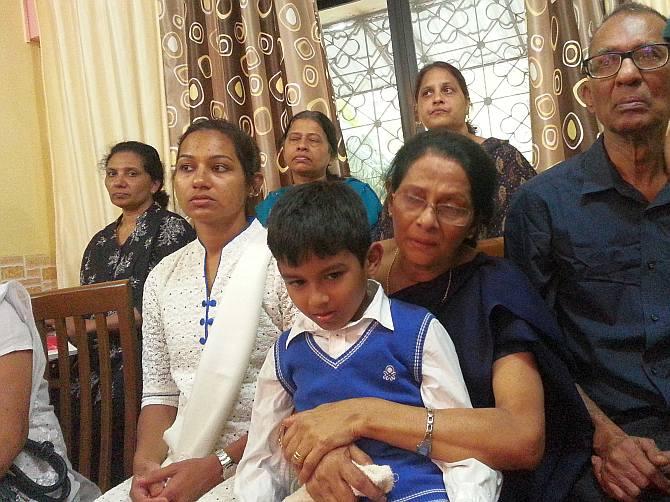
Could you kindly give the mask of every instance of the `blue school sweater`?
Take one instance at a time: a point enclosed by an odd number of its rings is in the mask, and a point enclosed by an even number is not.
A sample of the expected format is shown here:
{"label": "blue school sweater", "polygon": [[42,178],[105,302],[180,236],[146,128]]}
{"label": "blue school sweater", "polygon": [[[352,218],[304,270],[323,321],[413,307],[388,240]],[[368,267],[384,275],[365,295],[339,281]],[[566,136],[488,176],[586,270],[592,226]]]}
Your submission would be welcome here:
{"label": "blue school sweater", "polygon": [[[395,329],[391,331],[374,321],[356,343],[338,358],[332,358],[319,347],[310,333],[303,333],[295,337],[287,348],[286,343],[289,332],[284,332],[275,345],[276,374],[279,381],[292,397],[296,411],[309,410],[322,404],[358,397],[374,397],[412,406],[424,407],[421,392],[423,346],[427,330],[433,316],[425,309],[396,300],[391,300],[391,312]],[[389,501],[431,502],[448,500],[441,469],[427,457],[374,440],[365,439],[357,441],[357,445],[371,457],[376,464],[390,466],[395,476],[395,486],[388,496]]]}

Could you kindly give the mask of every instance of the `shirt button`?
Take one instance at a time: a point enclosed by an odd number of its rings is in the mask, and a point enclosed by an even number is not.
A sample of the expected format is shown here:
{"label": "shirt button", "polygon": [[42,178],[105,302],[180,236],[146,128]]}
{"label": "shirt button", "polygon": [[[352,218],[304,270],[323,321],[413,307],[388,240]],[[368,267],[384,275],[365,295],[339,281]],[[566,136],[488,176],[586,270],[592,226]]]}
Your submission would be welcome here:
{"label": "shirt button", "polygon": [[647,265],[649,270],[654,270],[655,268],[656,262],[654,261],[649,261]]}
{"label": "shirt button", "polygon": [[658,372],[657,368],[656,367],[652,367],[650,370],[650,372],[653,374],[651,375],[657,376]]}
{"label": "shirt button", "polygon": [[659,316],[655,314],[653,314],[649,317],[651,317],[651,320],[655,322],[659,320]]}

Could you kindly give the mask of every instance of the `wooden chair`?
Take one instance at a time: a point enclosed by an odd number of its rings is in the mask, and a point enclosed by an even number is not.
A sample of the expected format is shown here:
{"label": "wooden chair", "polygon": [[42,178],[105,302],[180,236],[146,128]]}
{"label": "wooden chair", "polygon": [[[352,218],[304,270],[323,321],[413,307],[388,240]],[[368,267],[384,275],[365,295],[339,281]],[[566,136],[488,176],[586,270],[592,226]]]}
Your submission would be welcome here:
{"label": "wooden chair", "polygon": [[483,252],[489,256],[504,257],[504,237],[496,237],[478,241],[477,246],[477,250]]}
{"label": "wooden chair", "polygon": [[[110,488],[111,481],[112,463],[117,463],[122,459],[112,458],[112,429],[119,426],[112,423],[112,375],[110,355],[110,341],[107,317],[110,312],[118,313],[118,334],[123,355],[124,408],[123,439],[123,467],[126,478],[131,475],[133,458],[135,448],[141,386],[138,340],[131,297],[131,290],[128,280],[122,280],[57,290],[37,294],[32,297],[32,304],[35,320],[46,350],[47,321],[53,321],[56,330],[58,350],[57,360],[48,364],[45,377],[52,388],[58,388],[58,402],[57,411],[70,457],[75,468],[86,477],[95,481],[103,492]],[[83,384],[91,382],[91,364],[97,357],[99,370],[99,386],[101,396],[99,426],[100,433],[99,444],[92,444],[96,441],[93,431],[93,403],[95,398],[90,385]],[[73,424],[72,401],[70,393],[73,375],[72,362],[75,357],[80,391],[80,409],[78,439],[78,451],[73,451]],[[86,321],[91,315],[95,316],[95,333],[86,333]],[[75,356],[69,354],[68,339],[78,349]],[[96,448],[99,452],[97,466],[92,465],[92,453]],[[74,332],[68,338],[67,321],[74,325]],[[93,337],[97,337],[97,343],[91,343]],[[97,351],[91,350],[97,344]]]}

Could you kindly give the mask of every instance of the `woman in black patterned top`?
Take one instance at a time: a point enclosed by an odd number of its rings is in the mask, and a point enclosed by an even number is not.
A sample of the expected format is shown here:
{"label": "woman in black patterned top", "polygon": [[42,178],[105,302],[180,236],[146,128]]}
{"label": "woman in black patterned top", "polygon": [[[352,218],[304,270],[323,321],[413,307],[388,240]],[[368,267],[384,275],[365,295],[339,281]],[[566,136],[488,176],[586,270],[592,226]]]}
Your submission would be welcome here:
{"label": "woman in black patterned top", "polygon": [[[129,141],[116,144],[102,162],[105,173],[105,186],[109,194],[111,202],[122,210],[122,214],[113,222],[93,236],[84,253],[80,271],[80,281],[82,285],[129,278],[132,289],[136,320],[139,328],[141,321],[143,287],[149,272],[165,257],[195,239],[195,232],[189,223],[182,217],[165,209],[169,195],[163,190],[164,170],[157,151],[152,147],[141,142]],[[119,321],[115,313],[108,316],[112,370],[113,437],[112,445],[114,458],[120,458],[123,434],[123,389],[122,356],[118,338],[114,333]],[[93,394],[96,398],[95,408],[99,406],[100,397],[98,384],[97,367],[93,367],[91,382]],[[121,462],[112,466],[112,483],[116,484],[124,478]],[[75,406],[74,415],[78,416],[80,386],[76,382],[71,391]],[[88,332],[95,332],[95,319],[88,319],[86,323]],[[97,419],[93,427],[97,429]]]}
{"label": "woman in black patterned top", "polygon": [[[451,64],[441,61],[437,61],[423,67],[417,75],[415,86],[415,106],[416,116],[426,129],[443,128],[462,134],[480,145],[493,160],[498,175],[494,199],[494,213],[489,223],[481,229],[478,238],[502,237],[505,218],[512,195],[519,186],[536,174],[535,170],[520,152],[506,141],[494,137],[484,138],[476,135],[476,128],[468,121],[468,114],[471,102],[466,82],[461,72]],[[376,237],[379,241],[393,237],[393,227],[388,211],[388,207],[385,203],[383,212],[376,229]]]}
{"label": "woman in black patterned top", "polygon": [[133,292],[133,305],[139,314],[142,309],[142,294],[144,283],[149,272],[164,257],[179,249],[195,238],[195,232],[188,222],[180,216],[165,209],[168,199],[167,193],[163,190],[164,170],[157,151],[152,147],[141,142],[129,141],[116,144],[103,161],[105,172],[105,185],[112,203],[123,210],[119,218],[94,235],[84,252],[80,273],[80,284],[89,284],[129,278]]}

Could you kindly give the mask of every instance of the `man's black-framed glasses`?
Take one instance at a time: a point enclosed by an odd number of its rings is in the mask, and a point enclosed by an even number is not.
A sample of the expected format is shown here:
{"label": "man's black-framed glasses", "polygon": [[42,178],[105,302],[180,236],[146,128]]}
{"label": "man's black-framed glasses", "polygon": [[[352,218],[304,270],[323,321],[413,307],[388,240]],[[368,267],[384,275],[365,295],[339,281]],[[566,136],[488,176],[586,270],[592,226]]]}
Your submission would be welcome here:
{"label": "man's black-framed glasses", "polygon": [[670,44],[666,43],[656,43],[642,46],[630,51],[622,52],[608,52],[596,55],[588,58],[583,61],[583,70],[590,78],[600,79],[614,76],[620,69],[624,59],[630,58],[639,70],[653,70],[661,67],[668,63],[669,57],[669,50]]}

